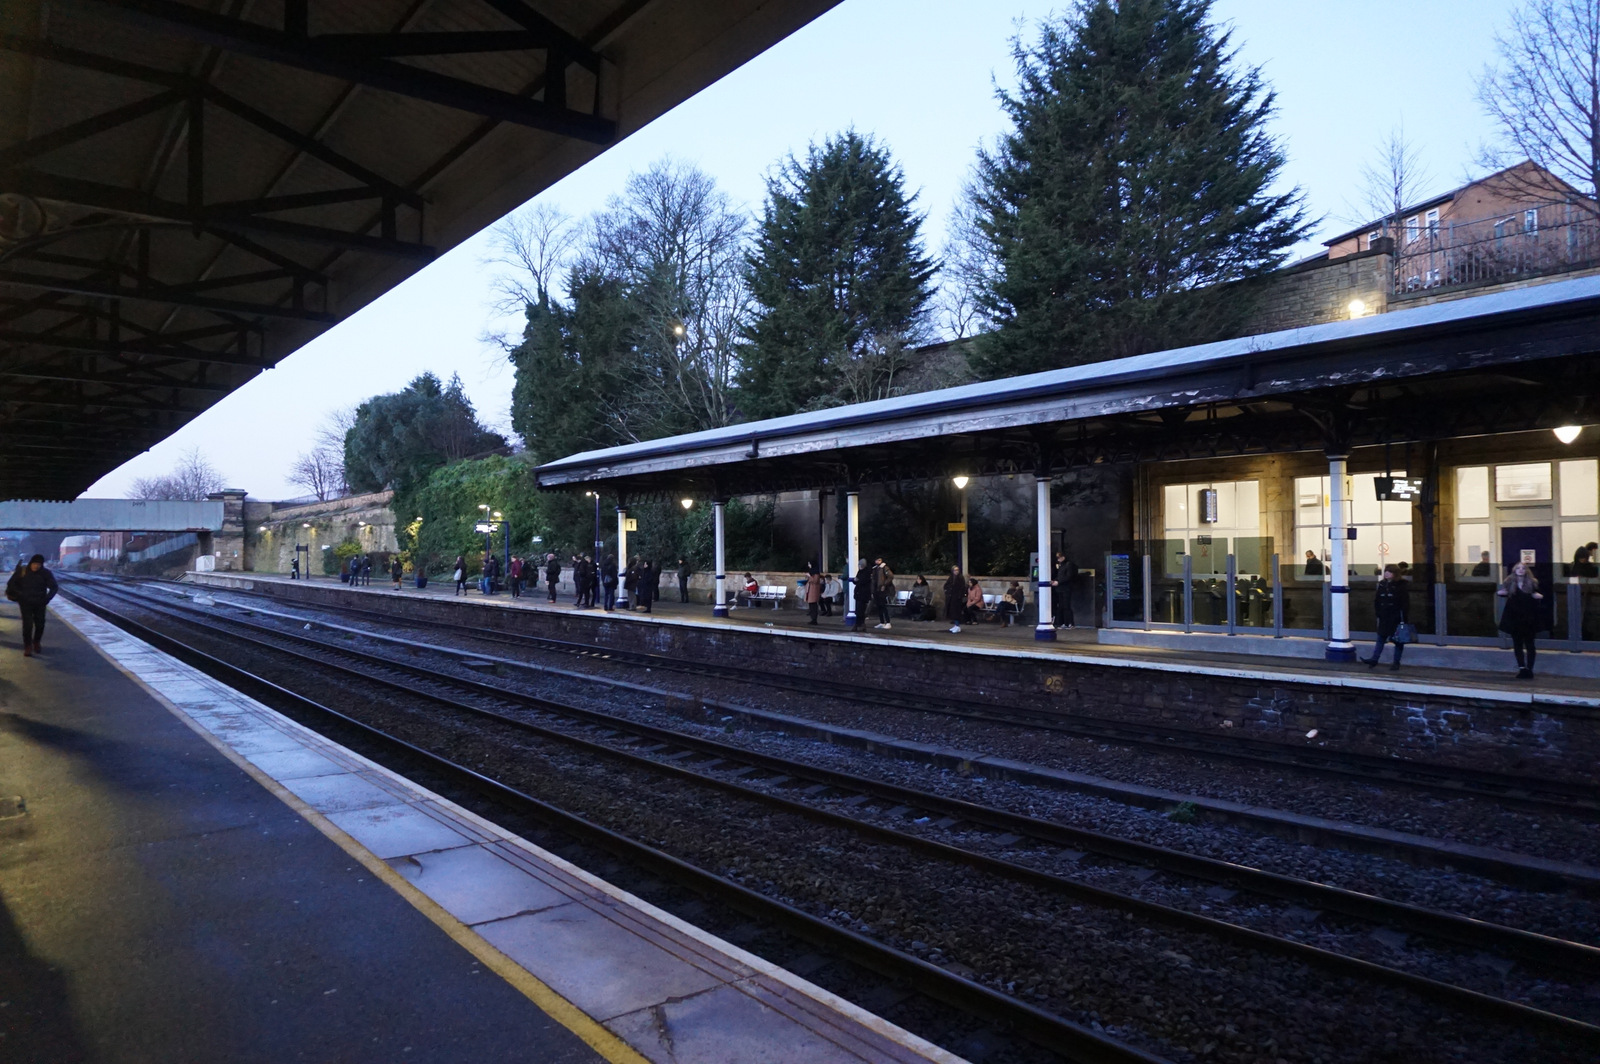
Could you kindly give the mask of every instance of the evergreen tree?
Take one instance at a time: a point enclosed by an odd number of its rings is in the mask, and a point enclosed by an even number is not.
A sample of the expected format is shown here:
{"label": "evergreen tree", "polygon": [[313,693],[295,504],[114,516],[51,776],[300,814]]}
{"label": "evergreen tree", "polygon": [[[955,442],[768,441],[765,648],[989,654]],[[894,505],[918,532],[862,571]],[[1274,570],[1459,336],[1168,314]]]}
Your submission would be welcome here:
{"label": "evergreen tree", "polygon": [[906,344],[919,336],[935,266],[923,253],[920,237],[921,218],[904,188],[904,176],[886,149],[852,130],[810,148],[803,162],[791,156],[767,184],[767,200],[749,261],[749,284],[757,307],[746,332],[747,346],[742,355],[739,404],[746,416],[759,418],[886,395]]}
{"label": "evergreen tree", "polygon": [[1238,68],[1228,38],[1210,20],[1211,0],[1085,0],[1070,14],[1045,24],[1033,46],[1013,42],[1019,85],[1000,99],[1014,127],[991,153],[981,151],[969,195],[981,254],[989,260],[979,300],[993,331],[980,338],[974,364],[990,377],[1078,364],[1223,338],[1243,326],[1253,305],[1250,286],[1228,284],[1269,272],[1307,231],[1300,191],[1273,192],[1285,157],[1266,129],[1275,101],[1257,68]]}
{"label": "evergreen tree", "polygon": [[421,482],[433,470],[463,458],[505,446],[504,437],[482,428],[457,376],[445,387],[432,373],[424,373],[399,392],[374,397],[359,405],[352,427],[346,432],[344,462],[351,489],[360,492],[392,488],[400,494]]}

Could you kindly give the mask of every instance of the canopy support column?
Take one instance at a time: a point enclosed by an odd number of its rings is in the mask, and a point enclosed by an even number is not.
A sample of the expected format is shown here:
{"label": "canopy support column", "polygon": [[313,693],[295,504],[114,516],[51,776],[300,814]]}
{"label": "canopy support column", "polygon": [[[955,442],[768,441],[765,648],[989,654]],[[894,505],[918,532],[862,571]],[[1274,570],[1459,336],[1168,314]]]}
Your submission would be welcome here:
{"label": "canopy support column", "polygon": [[1035,636],[1037,641],[1054,641],[1056,637],[1053,619],[1053,600],[1051,582],[1053,575],[1053,565],[1050,492],[1051,478],[1047,475],[1038,475],[1036,483],[1037,535],[1038,569],[1036,598],[1038,613]]}
{"label": "canopy support column", "polygon": [[715,587],[713,617],[727,617],[729,613],[726,596],[725,533],[724,515],[726,500],[713,500],[714,532],[714,575]]}
{"label": "canopy support column", "polygon": [[847,513],[846,562],[846,576],[843,582],[846,591],[845,614],[845,624],[847,628],[857,627],[858,619],[855,610],[856,599],[854,585],[859,571],[860,557],[859,531],[860,527],[859,512],[859,491],[851,489],[846,494]]}
{"label": "canopy support column", "polygon": [[1355,649],[1350,637],[1347,500],[1346,495],[1346,455],[1329,455],[1330,560],[1329,564],[1331,600],[1330,605],[1330,638],[1325,651],[1325,660],[1343,662],[1355,661]]}

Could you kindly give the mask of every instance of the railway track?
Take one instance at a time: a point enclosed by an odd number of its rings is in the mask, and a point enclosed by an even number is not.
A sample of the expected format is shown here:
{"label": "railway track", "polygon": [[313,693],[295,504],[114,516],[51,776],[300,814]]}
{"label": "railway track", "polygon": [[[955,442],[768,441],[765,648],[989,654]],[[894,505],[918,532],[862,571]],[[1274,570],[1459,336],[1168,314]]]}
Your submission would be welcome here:
{"label": "railway track", "polygon": [[[506,687],[243,620],[115,587],[94,590],[151,612],[216,633],[220,624],[234,629],[226,636],[265,654],[289,655],[302,666],[326,669],[552,741],[569,744],[595,757],[608,757],[752,801],[752,794],[787,813],[851,831],[936,859],[957,863],[1128,914],[1138,919],[1216,937],[1343,976],[1405,989],[1453,1008],[1539,1029],[1600,1048],[1600,1030],[1578,1019],[1199,914],[1101,888],[963,846],[862,819],[860,812],[870,808],[915,824],[935,821],[946,834],[980,832],[1014,846],[1018,842],[1080,851],[1218,885],[1263,898],[1278,899],[1516,960],[1526,967],[1591,978],[1600,973],[1600,951],[1589,946],[1109,836],[779,758],[516,691]],[[547,727],[462,700],[461,694],[502,706],[508,705],[569,723],[568,730]],[[439,654],[471,657],[458,649],[433,648]],[[573,735],[572,725],[596,736]]]}
{"label": "railway track", "polygon": [[[867,705],[1054,732],[1080,739],[1167,752],[1177,752],[1340,779],[1411,788],[1448,797],[1475,797],[1530,811],[1600,819],[1600,795],[1591,784],[1447,766],[1312,747],[1296,747],[1238,736],[1217,736],[1074,715],[1070,719],[1053,712],[917,693],[909,694],[854,684],[829,694],[833,698]],[[578,658],[600,658],[659,671],[718,677],[766,688],[808,694],[814,691],[814,681],[771,670],[604,647],[600,645],[432,620],[423,622],[397,617],[391,613],[343,604],[299,604],[306,608],[406,626],[455,631],[480,641],[556,653]],[[229,591],[231,595],[259,598],[282,605],[281,600],[253,592]]]}

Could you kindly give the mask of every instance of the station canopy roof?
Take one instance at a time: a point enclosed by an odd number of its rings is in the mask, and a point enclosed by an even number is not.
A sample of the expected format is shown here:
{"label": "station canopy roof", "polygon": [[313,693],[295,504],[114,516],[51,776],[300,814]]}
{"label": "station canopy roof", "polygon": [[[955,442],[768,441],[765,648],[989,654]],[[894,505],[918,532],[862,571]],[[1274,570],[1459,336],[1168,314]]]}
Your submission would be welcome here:
{"label": "station canopy roof", "polygon": [[835,0],[357,0],[339,3],[142,0],[7,0],[0,8],[0,497],[69,498],[444,252],[826,10]]}
{"label": "station canopy roof", "polygon": [[694,495],[715,497],[871,483],[1044,471],[1054,473],[1108,462],[1173,460],[1310,450],[1338,453],[1360,445],[1434,440],[1600,422],[1600,277],[1584,277],[1354,319],[845,406],[583,453],[542,465],[535,471],[541,488],[569,490],[600,487],[627,497]]}

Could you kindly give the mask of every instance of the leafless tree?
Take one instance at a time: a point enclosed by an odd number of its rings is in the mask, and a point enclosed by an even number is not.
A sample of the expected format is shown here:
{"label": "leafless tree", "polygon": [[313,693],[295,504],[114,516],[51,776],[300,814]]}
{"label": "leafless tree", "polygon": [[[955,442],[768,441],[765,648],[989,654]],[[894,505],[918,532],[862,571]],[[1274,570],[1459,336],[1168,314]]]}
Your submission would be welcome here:
{"label": "leafless tree", "polygon": [[652,422],[669,421],[701,429],[729,423],[729,401],[737,365],[737,341],[750,299],[742,276],[747,218],[702,170],[667,158],[629,178],[624,192],[593,218],[579,269],[620,280],[643,313],[640,350],[647,395],[628,397],[628,401],[658,407]]}
{"label": "leafless tree", "polygon": [[[1500,143],[1483,149],[1481,163],[1496,171],[1528,159],[1578,189],[1585,199],[1575,205],[1594,218],[1600,213],[1594,199],[1600,180],[1600,0],[1527,0],[1513,12],[1510,31],[1497,36],[1499,63],[1482,71],[1477,88],[1478,98],[1498,128]],[[1561,197],[1537,171],[1523,170],[1507,176],[1510,181],[1528,186],[1517,191],[1546,199]]]}
{"label": "leafless tree", "polygon": [[1374,157],[1361,167],[1357,189],[1358,200],[1352,206],[1351,216],[1355,225],[1375,223],[1385,236],[1398,238],[1403,212],[1418,202],[1433,178],[1422,162],[1422,150],[1406,135],[1403,124],[1395,127],[1376,147]]}
{"label": "leafless tree", "polygon": [[947,339],[958,340],[977,335],[991,327],[985,316],[979,296],[989,282],[994,258],[985,251],[987,245],[972,210],[973,197],[969,189],[964,189],[951,213],[942,250],[939,283],[933,302],[937,329]]}
{"label": "leafless tree", "polygon": [[147,500],[178,501],[200,501],[225,487],[225,478],[203,456],[197,447],[183,454],[171,473],[163,476],[139,478],[134,481],[128,493],[129,498]]}
{"label": "leafless tree", "polygon": [[343,469],[342,456],[336,457],[323,448],[318,447],[297,457],[290,469],[288,478],[289,482],[307,489],[320,501],[325,501],[340,494],[343,481]]}
{"label": "leafless tree", "polygon": [[[493,227],[490,238],[490,252],[484,263],[498,268],[490,287],[494,295],[492,306],[499,314],[521,316],[526,307],[557,295],[563,276],[573,259],[583,231],[582,226],[558,207],[548,203],[532,203],[507,216]],[[521,336],[486,332],[482,339],[508,350],[515,347]]]}

